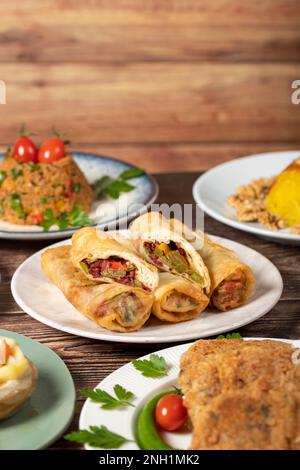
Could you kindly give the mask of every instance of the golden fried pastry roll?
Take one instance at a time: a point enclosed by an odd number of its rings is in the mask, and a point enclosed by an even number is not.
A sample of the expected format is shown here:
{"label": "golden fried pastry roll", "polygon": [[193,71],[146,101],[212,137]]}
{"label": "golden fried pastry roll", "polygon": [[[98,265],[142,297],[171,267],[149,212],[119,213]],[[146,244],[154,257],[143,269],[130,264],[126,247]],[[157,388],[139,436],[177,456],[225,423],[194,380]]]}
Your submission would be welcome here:
{"label": "golden fried pastry roll", "polygon": [[210,290],[210,279],[208,271],[200,255],[196,250],[183,235],[186,227],[178,221],[176,225],[166,219],[158,212],[151,212],[138,217],[132,224],[130,228],[132,235],[134,245],[139,254],[162,271],[173,273],[195,282],[208,293]]}
{"label": "golden fried pastry roll", "polygon": [[117,283],[97,283],[88,279],[78,270],[74,267],[70,259],[71,246],[62,246],[46,250],[42,255],[42,269],[45,275],[62,291],[65,296],[74,307],[87,317],[95,322],[100,326],[113,331],[125,332],[136,331],[140,329],[148,319],[150,315],[153,302],[153,295],[140,288],[131,287]]}
{"label": "golden fried pastry roll", "polygon": [[[199,251],[209,271],[211,282],[210,301],[212,306],[221,311],[226,311],[240,306],[246,303],[254,292],[256,283],[254,275],[250,267],[240,261],[236,254],[232,251],[213,242],[205,235],[203,245]],[[196,232],[202,237],[202,232]]]}
{"label": "golden fried pastry roll", "polygon": [[97,282],[118,283],[133,287],[139,287],[147,291],[152,291],[158,286],[158,273],[157,269],[143,260],[131,249],[121,244],[107,233],[91,227],[86,227],[79,230],[73,235],[72,240],[71,259],[74,267],[81,271],[83,275],[89,279]]}
{"label": "golden fried pastry roll", "polygon": [[209,298],[205,294],[199,284],[188,280],[180,276],[164,272],[159,274],[159,285],[154,293],[155,299],[152,308],[152,312],[159,320],[175,323],[190,320],[196,317],[205,309],[209,302]]}

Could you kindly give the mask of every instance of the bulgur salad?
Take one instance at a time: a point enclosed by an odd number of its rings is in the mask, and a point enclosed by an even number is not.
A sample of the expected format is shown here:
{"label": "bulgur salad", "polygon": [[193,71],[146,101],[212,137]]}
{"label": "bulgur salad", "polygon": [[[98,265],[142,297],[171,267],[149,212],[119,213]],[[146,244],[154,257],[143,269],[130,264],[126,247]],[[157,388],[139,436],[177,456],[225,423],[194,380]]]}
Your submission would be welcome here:
{"label": "bulgur salad", "polygon": [[133,168],[124,172],[115,180],[105,174],[91,186],[70,153],[67,149],[68,141],[58,134],[46,141],[38,148],[23,127],[13,149],[8,149],[0,165],[0,219],[11,224],[41,226],[45,232],[56,226],[61,230],[71,227],[78,227],[94,223],[88,216],[93,200],[106,196],[116,199],[124,192],[129,192],[135,188],[126,181],[145,172],[137,168]]}

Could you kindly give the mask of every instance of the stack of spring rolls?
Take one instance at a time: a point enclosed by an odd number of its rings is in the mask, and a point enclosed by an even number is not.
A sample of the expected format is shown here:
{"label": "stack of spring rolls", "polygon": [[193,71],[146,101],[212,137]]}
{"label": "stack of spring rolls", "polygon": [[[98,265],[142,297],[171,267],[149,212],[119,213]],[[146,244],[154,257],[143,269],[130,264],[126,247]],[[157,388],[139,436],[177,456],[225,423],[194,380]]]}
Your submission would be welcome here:
{"label": "stack of spring rolls", "polygon": [[[240,261],[233,252],[215,244],[203,234],[189,232],[185,226],[175,219],[168,221],[156,212],[143,214],[132,223],[130,230],[131,238],[125,238],[117,232],[105,232],[89,227],[82,228],[72,236],[72,246],[62,246],[46,250],[42,255],[42,268],[47,277],[59,288],[76,309],[99,325],[112,331],[127,332],[139,330],[146,322],[151,314],[164,321],[175,323],[193,319],[201,313],[210,304],[218,310],[223,311],[240,306],[246,302],[254,291],[255,279],[251,269]],[[197,241],[195,248],[192,239]]]}

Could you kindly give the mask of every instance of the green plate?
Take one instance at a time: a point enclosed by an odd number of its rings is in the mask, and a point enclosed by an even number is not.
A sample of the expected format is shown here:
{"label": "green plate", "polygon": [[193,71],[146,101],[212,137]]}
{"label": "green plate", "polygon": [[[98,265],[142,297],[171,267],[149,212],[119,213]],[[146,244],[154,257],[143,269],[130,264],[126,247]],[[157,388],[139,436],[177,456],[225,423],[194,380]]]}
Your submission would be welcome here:
{"label": "green plate", "polygon": [[37,387],[30,400],[19,412],[10,418],[0,422],[0,450],[35,450],[47,447],[61,436],[66,430],[70,424],[74,412],[76,395],[73,381],[68,369],[62,360],[52,351],[45,346],[21,335],[0,329],[0,336],[4,336],[12,338],[17,341],[25,355],[36,365],[39,374]]}

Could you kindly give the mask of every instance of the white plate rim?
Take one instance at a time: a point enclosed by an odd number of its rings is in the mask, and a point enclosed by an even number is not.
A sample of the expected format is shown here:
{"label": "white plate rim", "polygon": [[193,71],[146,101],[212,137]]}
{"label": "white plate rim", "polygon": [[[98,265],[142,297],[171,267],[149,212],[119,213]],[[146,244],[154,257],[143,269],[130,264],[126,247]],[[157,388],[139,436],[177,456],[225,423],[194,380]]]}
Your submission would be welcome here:
{"label": "white plate rim", "polygon": [[[133,392],[136,397],[134,401],[135,408],[130,407],[122,408],[116,411],[106,410],[101,410],[99,405],[92,403],[90,399],[86,399],[80,413],[79,422],[79,429],[85,429],[94,424],[89,421],[88,414],[91,407],[94,417],[97,412],[100,417],[105,417],[109,419],[109,423],[98,421],[97,426],[102,424],[110,426],[109,429],[120,434],[129,439],[134,439],[134,423],[136,411],[140,408],[146,397],[156,394],[158,389],[166,387],[169,382],[177,382],[179,370],[179,362],[180,356],[195,342],[191,342],[162,349],[138,358],[139,360],[149,359],[151,354],[157,354],[165,358],[169,367],[168,375],[160,378],[145,378],[140,372],[136,371],[131,362],[120,367],[107,376],[96,385],[94,389],[100,388],[105,390],[110,393],[114,384],[119,384]],[[297,348],[300,348],[300,340],[294,339],[255,337],[246,337],[242,340],[268,340],[285,342],[293,345]],[[119,449],[123,450],[138,450],[139,448],[135,441],[126,444]],[[126,430],[124,435],[124,430],[120,431],[121,414],[122,415]],[[115,428],[113,417],[117,417],[119,413],[119,418]],[[99,450],[86,445],[85,450]]]}
{"label": "white plate rim", "polygon": [[[279,155],[283,153],[289,153],[292,158],[300,155],[300,150],[298,151],[283,151],[267,152],[256,154],[234,159],[216,166],[207,171],[202,175],[197,178],[193,185],[192,191],[194,200],[203,211],[216,220],[227,225],[240,230],[272,239],[292,241],[300,243],[300,235],[278,231],[273,231],[266,228],[262,225],[258,227],[253,227],[246,223],[231,219],[223,215],[217,211],[209,207],[201,196],[200,193],[201,187],[207,179],[211,178],[215,171],[232,166],[243,161],[248,161],[252,159],[264,157],[269,157],[272,155]],[[237,181],[237,187],[239,185]],[[251,178],[249,177],[249,182]]]}
{"label": "white plate rim", "polygon": [[[149,344],[160,343],[166,343],[191,340],[207,337],[230,331],[235,328],[239,328],[255,321],[270,311],[277,303],[282,295],[283,287],[283,283],[281,275],[278,269],[270,260],[260,253],[246,246],[231,240],[215,236],[211,236],[211,238],[221,244],[225,241],[230,243],[234,247],[238,247],[248,251],[248,253],[260,257],[266,265],[266,269],[273,270],[273,273],[276,278],[277,290],[268,306],[256,311],[249,320],[249,316],[243,320],[228,324],[228,327],[217,327],[209,329],[203,334],[196,329],[191,332],[181,335],[147,336],[136,336],[131,333],[123,333],[111,332],[111,335],[99,332],[99,333],[89,332],[75,328],[62,325],[40,314],[24,302],[18,293],[18,279],[23,268],[32,262],[33,258],[41,255],[42,252],[48,248],[70,243],[70,239],[61,241],[44,248],[35,253],[28,258],[18,267],[13,276],[11,282],[11,289],[13,297],[22,310],[38,321],[58,330],[78,336],[105,341],[127,343],[145,343]],[[245,305],[251,305],[251,301]],[[164,325],[168,329],[168,324]],[[244,306],[239,309],[246,308]]]}

